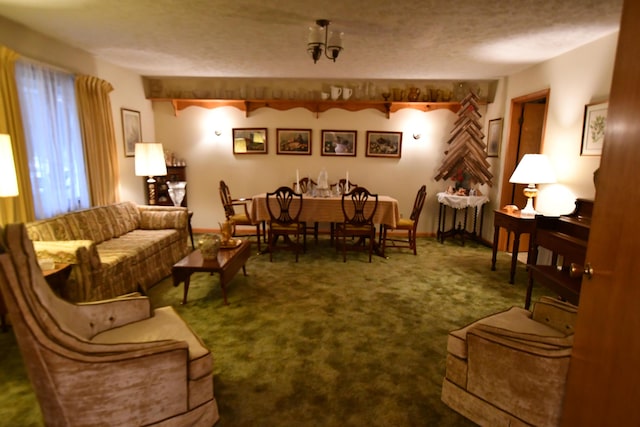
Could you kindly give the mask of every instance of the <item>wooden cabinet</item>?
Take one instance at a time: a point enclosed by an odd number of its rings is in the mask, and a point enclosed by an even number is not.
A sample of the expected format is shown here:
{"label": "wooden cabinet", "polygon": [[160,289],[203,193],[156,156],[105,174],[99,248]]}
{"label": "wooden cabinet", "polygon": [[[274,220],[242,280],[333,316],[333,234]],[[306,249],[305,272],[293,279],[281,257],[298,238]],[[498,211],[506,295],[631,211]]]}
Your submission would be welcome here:
{"label": "wooden cabinet", "polygon": [[[576,305],[578,304],[589,236],[593,201],[579,198],[576,202],[576,208],[572,214],[557,217],[537,216],[535,220],[536,224],[531,247],[531,254],[529,267],[529,280],[525,302],[525,308],[529,308],[534,283],[540,284],[551,290],[558,296]],[[538,247],[543,247],[551,251],[551,261],[548,265],[538,264]],[[572,274],[572,265],[578,269]]]}
{"label": "wooden cabinet", "polygon": [[[156,205],[167,206],[173,206],[173,202],[168,191],[167,181],[187,181],[186,170],[186,166],[167,166],[167,176],[158,176],[154,177],[156,181],[155,183]],[[187,196],[186,193],[181,206],[186,207],[188,206],[187,201]],[[149,195],[147,195],[147,201],[149,201]]]}

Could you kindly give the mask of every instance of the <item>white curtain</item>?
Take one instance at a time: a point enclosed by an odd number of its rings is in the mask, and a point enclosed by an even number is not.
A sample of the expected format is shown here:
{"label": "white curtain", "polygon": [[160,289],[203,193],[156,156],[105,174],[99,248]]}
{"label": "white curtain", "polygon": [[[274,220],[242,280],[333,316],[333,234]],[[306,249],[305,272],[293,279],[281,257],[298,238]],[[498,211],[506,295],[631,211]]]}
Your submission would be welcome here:
{"label": "white curtain", "polygon": [[49,218],[62,213],[90,207],[90,201],[85,170],[85,162],[76,103],[73,75],[24,60],[17,60],[16,65],[16,77],[27,146],[35,213],[37,219]]}

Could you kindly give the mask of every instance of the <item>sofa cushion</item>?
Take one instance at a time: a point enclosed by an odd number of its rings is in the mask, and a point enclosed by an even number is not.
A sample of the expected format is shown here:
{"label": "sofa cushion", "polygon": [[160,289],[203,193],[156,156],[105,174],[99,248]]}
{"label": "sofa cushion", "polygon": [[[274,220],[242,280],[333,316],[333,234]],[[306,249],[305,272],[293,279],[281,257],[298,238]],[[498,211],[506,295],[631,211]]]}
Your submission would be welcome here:
{"label": "sofa cushion", "polygon": [[68,221],[63,217],[57,217],[33,222],[26,224],[27,232],[31,240],[38,241],[72,240],[72,233]]}

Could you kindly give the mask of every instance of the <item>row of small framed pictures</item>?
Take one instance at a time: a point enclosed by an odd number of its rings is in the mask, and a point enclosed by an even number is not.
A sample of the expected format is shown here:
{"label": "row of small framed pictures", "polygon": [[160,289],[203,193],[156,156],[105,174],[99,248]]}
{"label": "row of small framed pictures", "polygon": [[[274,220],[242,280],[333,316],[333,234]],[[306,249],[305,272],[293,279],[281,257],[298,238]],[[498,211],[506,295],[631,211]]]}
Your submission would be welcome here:
{"label": "row of small framed pictures", "polygon": [[[367,157],[378,157],[401,158],[402,132],[382,131],[367,131],[365,153]],[[312,129],[285,129],[277,128],[276,133],[276,142],[277,154],[290,155],[312,155]],[[321,156],[356,156],[357,130],[321,130]],[[268,153],[267,128],[233,128],[233,154],[264,154]]]}

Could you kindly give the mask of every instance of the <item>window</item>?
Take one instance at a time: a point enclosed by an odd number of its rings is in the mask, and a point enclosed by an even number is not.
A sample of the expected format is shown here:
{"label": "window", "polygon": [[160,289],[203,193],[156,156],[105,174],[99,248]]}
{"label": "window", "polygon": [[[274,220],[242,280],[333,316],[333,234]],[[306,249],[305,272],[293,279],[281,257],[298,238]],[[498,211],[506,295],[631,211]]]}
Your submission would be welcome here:
{"label": "window", "polygon": [[85,166],[84,154],[77,109],[73,75],[20,59],[16,64],[16,77],[26,141],[31,182],[36,219],[48,218],[66,212],[89,207],[90,203]]}

